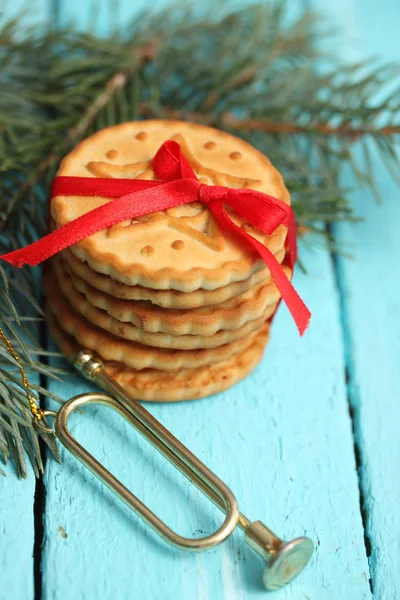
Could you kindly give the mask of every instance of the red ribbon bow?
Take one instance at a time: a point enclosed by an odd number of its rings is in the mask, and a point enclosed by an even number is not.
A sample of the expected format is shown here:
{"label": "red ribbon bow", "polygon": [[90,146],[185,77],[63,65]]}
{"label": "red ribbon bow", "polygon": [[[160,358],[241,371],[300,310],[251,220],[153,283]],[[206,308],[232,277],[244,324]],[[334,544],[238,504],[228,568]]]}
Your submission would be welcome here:
{"label": "red ribbon bow", "polygon": [[271,235],[279,225],[285,225],[288,230],[287,242],[290,266],[294,267],[297,256],[295,219],[291,207],[274,197],[249,189],[233,189],[221,186],[210,186],[199,182],[191,167],[183,155],[177,142],[169,140],[162,145],[153,159],[152,166],[158,181],[130,179],[94,178],[62,176],[54,178],[50,196],[99,196],[116,198],[112,201],[96,208],[29,245],[0,257],[11,264],[20,267],[24,264],[35,266],[60,251],[99,231],[126,220],[196,201],[206,204],[224,231],[236,233],[263,258],[282,297],[286,303],[302,335],[307,327],[311,314],[286,276],[282,267],[272,253],[258,241],[235,224],[227,214],[223,204],[229,205],[237,214],[267,235]]}

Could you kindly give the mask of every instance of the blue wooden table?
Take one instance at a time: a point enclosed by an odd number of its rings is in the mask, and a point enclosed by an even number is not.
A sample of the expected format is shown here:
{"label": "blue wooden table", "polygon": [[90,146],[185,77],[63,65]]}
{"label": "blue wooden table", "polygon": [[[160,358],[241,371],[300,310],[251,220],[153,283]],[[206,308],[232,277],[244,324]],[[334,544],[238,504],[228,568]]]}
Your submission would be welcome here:
{"label": "blue wooden table", "polygon": [[[306,534],[316,542],[316,553],[305,573],[276,597],[299,600],[391,600],[400,599],[400,524],[399,519],[400,481],[400,272],[397,261],[400,254],[400,192],[375,157],[377,180],[385,201],[379,206],[368,191],[358,190],[352,194],[357,213],[366,219],[361,225],[342,225],[337,231],[341,242],[347,245],[354,259],[333,258],[324,246],[305,255],[309,275],[296,274],[295,284],[313,312],[312,326],[301,340],[283,306],[274,324],[272,339],[262,363],[252,375],[229,392],[199,402],[150,406],[150,410],[233,489],[244,513],[252,519],[261,519],[284,538]],[[237,600],[265,597],[261,584],[262,561],[242,544],[242,533],[235,533],[223,546],[203,554],[189,554],[174,550],[152,533],[69,455],[64,452],[61,466],[49,457],[43,482],[36,482],[32,472],[26,481],[18,481],[12,471],[0,483],[0,600],[128,599]],[[194,536],[214,529],[222,515],[161,457],[106,408],[95,408],[75,418],[72,432],[166,522],[184,535]],[[398,24],[400,9],[397,0],[338,0],[330,12],[341,29],[343,43],[337,51],[354,60],[376,53],[388,60],[399,60]],[[37,15],[63,22],[79,15],[83,27],[88,27],[91,2],[36,0]],[[108,24],[124,20],[144,3],[120,0],[118,11],[111,15],[107,1],[99,2],[98,27],[104,32]],[[51,390],[66,398],[88,389],[88,385],[73,374],[63,386],[51,383]],[[10,10],[18,10],[19,3],[14,1]],[[322,0],[313,5],[325,10]]]}

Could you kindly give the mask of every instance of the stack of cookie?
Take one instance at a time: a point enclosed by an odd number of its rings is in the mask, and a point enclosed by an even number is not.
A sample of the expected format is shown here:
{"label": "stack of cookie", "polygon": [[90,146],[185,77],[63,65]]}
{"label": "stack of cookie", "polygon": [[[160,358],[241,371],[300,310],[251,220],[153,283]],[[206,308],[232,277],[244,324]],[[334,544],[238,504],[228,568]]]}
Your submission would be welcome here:
{"label": "stack of cookie", "polygon": [[[105,362],[106,370],[129,392],[137,398],[152,401],[167,401],[200,398],[226,389],[247,375],[261,359],[269,334],[270,321],[281,298],[264,261],[220,229],[206,206],[196,202],[122,222],[88,237],[54,257],[45,277],[48,323],[54,339],[66,356],[71,358],[82,347],[95,350]],[[175,121],[144,121],[124,124],[103,130],[82,142],[62,163],[58,174],[72,176],[154,179],[151,160],[166,139],[175,139],[200,181],[209,185],[252,188],[272,195],[289,204],[290,199],[280,175],[265,156],[245,142],[225,133],[207,127]],[[58,196],[51,200],[52,228],[58,228],[110,200],[109,198]],[[270,237],[257,231],[233,214],[234,221],[267,246],[281,264],[285,259],[286,227],[280,226]]]}

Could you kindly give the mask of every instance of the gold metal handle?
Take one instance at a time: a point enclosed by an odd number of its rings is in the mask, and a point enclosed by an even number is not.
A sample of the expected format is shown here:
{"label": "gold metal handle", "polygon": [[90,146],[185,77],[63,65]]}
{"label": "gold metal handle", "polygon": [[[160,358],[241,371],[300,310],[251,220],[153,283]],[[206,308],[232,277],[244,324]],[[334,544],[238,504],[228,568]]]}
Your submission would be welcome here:
{"label": "gold metal handle", "polygon": [[[235,528],[238,520],[238,512],[237,501],[229,488],[196,458],[192,455],[186,457],[188,470],[198,471],[223,505],[226,516],[225,521],[217,531],[210,535],[197,539],[191,539],[180,536],[173,531],[162,521],[128,489],[72,436],[68,429],[68,419],[75,410],[87,404],[101,404],[106,405],[114,409],[146,437],[148,438],[146,429],[131,411],[110,395],[99,392],[78,395],[64,404],[58,413],[55,422],[55,428],[57,436],[66,448],[84,464],[134,511],[138,514],[156,531],[172,545],[188,550],[203,550],[211,548],[225,540]],[[172,453],[167,457],[180,469],[180,464]],[[161,442],[155,439],[151,442],[163,453]],[[182,470],[185,475],[188,473]]]}
{"label": "gold metal handle", "polygon": [[[313,552],[313,544],[310,539],[303,537],[287,542],[282,541],[260,521],[251,522],[239,512],[236,499],[230,489],[142,406],[138,401],[133,398],[112,378],[106,373],[100,360],[90,351],[82,350],[76,357],[75,364],[82,373],[105,390],[109,394],[89,393],[76,396],[63,405],[56,417],[55,426],[57,435],[62,443],[134,511],[138,514],[158,533],[171,544],[189,550],[205,550],[216,546],[226,539],[238,525],[245,533],[244,540],[267,562],[263,578],[265,587],[269,590],[279,589],[294,579],[304,568],[310,559]],[[149,509],[82,446],[73,438],[68,429],[68,419],[71,413],[79,407],[91,403],[100,403],[112,407],[128,421],[153,445],[226,514],[224,522],[216,532],[203,538],[193,539],[183,537],[175,533]]]}

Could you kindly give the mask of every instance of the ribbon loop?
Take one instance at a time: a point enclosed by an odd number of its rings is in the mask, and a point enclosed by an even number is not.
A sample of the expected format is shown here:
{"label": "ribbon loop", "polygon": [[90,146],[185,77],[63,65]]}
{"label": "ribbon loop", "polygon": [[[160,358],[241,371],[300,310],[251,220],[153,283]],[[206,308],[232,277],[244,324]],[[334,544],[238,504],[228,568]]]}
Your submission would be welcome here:
{"label": "ribbon loop", "polygon": [[157,152],[152,161],[153,170],[158,179],[162,181],[172,181],[178,179],[193,179],[197,180],[195,173],[181,152],[179,144],[175,141],[171,140],[167,140],[160,148]]}
{"label": "ribbon loop", "polygon": [[241,217],[263,233],[270,235],[282,224],[288,228],[287,243],[290,267],[294,266],[296,259],[296,230],[293,210],[279,199],[251,189],[238,189],[209,185],[199,182],[192,168],[182,153],[179,144],[170,139],[160,147],[152,161],[152,167],[158,181],[134,179],[93,178],[60,176],[55,178],[51,190],[51,196],[100,196],[114,199],[109,202],[85,214],[24,248],[2,255],[0,259],[19,267],[25,264],[34,266],[90,235],[123,221],[196,201],[206,205],[224,230],[235,234],[263,259],[270,271],[271,275],[290,311],[301,334],[305,331],[311,315],[284,272],[283,268],[268,249],[251,235],[237,226],[225,210],[224,205],[228,205]]}

